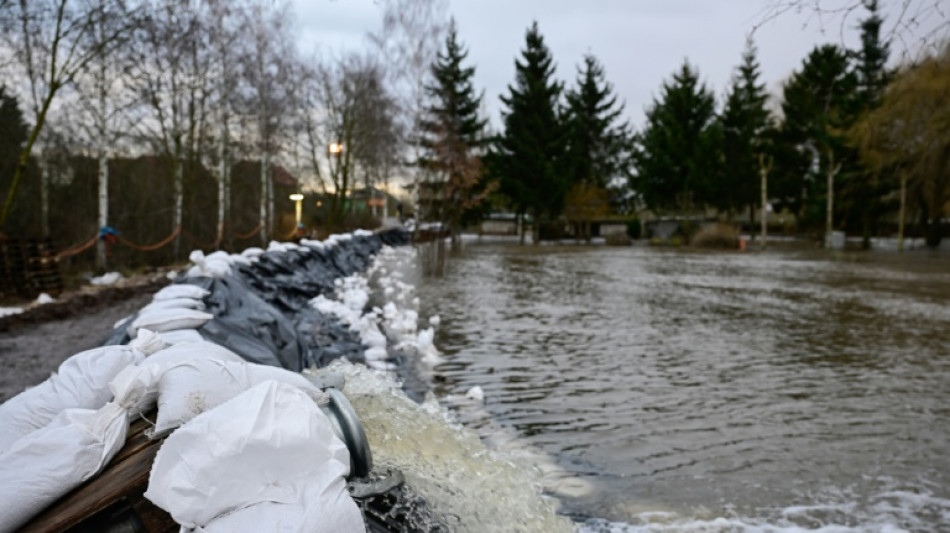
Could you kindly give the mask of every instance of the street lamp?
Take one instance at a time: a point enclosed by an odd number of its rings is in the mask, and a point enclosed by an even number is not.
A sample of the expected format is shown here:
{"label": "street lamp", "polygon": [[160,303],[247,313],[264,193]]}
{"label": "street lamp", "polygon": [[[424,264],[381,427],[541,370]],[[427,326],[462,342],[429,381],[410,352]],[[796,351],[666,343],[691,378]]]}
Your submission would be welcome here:
{"label": "street lamp", "polygon": [[345,146],[341,143],[332,142],[329,146],[329,153],[335,155],[339,156],[343,151],[344,147]]}
{"label": "street lamp", "polygon": [[302,200],[304,199],[304,195],[299,193],[294,193],[289,196],[289,199],[295,202],[296,227],[299,228],[301,224],[302,218]]}

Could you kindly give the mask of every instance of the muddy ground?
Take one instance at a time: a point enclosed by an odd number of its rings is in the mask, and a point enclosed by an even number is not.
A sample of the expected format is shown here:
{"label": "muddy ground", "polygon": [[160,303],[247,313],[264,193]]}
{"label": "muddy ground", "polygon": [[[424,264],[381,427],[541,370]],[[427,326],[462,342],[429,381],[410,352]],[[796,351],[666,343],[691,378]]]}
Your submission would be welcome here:
{"label": "muddy ground", "polygon": [[89,286],[60,296],[50,304],[29,306],[22,314],[0,317],[0,403],[20,392],[45,380],[62,362],[73,354],[99,346],[112,330],[116,322],[134,313],[149,302],[153,293],[170,282],[162,272],[134,277],[106,287]]}

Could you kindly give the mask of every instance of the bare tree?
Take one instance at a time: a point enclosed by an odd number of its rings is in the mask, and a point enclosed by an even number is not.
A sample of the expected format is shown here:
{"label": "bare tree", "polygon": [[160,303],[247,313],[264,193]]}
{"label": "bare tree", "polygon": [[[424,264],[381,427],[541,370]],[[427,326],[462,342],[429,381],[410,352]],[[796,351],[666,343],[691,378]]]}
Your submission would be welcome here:
{"label": "bare tree", "polygon": [[143,24],[137,53],[135,75],[150,115],[138,123],[145,137],[150,140],[158,151],[164,154],[172,166],[174,198],[172,232],[176,234],[173,242],[174,256],[179,258],[183,217],[184,174],[186,162],[193,160],[199,148],[205,101],[209,94],[206,75],[208,55],[203,47],[202,22],[198,11],[190,3],[173,0],[155,0],[150,7],[148,20]]}
{"label": "bare tree", "polygon": [[233,158],[230,150],[232,133],[230,125],[234,103],[240,81],[240,70],[238,62],[241,54],[245,51],[241,46],[244,41],[242,32],[247,6],[241,3],[227,0],[207,0],[207,29],[211,46],[210,55],[210,81],[213,92],[214,117],[216,134],[216,149],[210,152],[210,160],[216,169],[215,174],[218,186],[218,198],[216,246],[223,242],[225,225],[230,208],[230,165]]}
{"label": "bare tree", "polygon": [[[939,51],[941,44],[950,37],[950,11],[945,0],[897,0],[889,3],[896,6],[892,20],[888,21],[889,30],[884,36],[884,41],[901,43],[904,56],[914,54],[914,49],[918,48],[925,53]],[[843,2],[828,0],[768,0],[764,9],[759,23],[755,26],[754,31],[773,20],[791,13],[808,14],[808,24],[817,23],[822,29],[831,24],[837,24],[841,35],[854,26],[855,18],[863,13],[867,0],[847,0]]]}
{"label": "bare tree", "polygon": [[[32,127],[26,142],[19,156],[0,216],[0,228],[5,227],[19,184],[26,169],[35,143],[39,138],[54,100],[62,89],[73,83],[78,75],[94,60],[111,54],[129,35],[137,20],[134,13],[120,0],[109,2],[86,0],[70,2],[66,0],[22,0],[0,2],[0,38],[13,58],[8,64],[15,66],[26,82]],[[119,13],[122,24],[106,25],[107,29],[99,30],[107,19],[111,20]]]}
{"label": "bare tree", "polygon": [[425,111],[426,85],[430,83],[431,72],[430,68],[436,59],[444,33],[449,27],[448,5],[446,0],[382,0],[383,12],[383,25],[379,31],[370,35],[371,42],[378,48],[388,68],[388,80],[399,105],[400,128],[403,133],[402,151],[413,180],[413,191],[418,191],[424,169],[419,163],[423,155],[420,143],[420,131]]}
{"label": "bare tree", "polygon": [[250,49],[243,57],[243,79],[246,83],[244,103],[245,113],[255,118],[257,152],[261,161],[260,237],[263,245],[274,234],[273,157],[278,151],[281,129],[286,126],[287,118],[295,103],[295,84],[299,71],[296,52],[292,41],[286,7],[273,7],[262,2],[253,4],[245,14],[244,27],[250,34]]}
{"label": "bare tree", "polygon": [[[97,160],[98,172],[98,228],[109,226],[109,159],[128,128],[126,111],[137,102],[135,91],[130,91],[124,75],[130,65],[131,56],[120,47],[113,54],[98,56],[88,63],[76,81],[80,105],[88,120],[80,121],[78,116],[71,117],[85,130],[85,136]],[[95,22],[93,31],[87,36],[91,44],[102,39],[116,28],[125,24],[124,13],[109,10],[109,0],[97,0],[105,15]],[[106,269],[106,240],[100,239],[97,244],[97,266],[101,269]]]}
{"label": "bare tree", "polygon": [[399,132],[396,120],[396,103],[385,87],[383,71],[377,62],[366,56],[351,55],[338,60],[326,62],[319,66],[312,79],[311,89],[307,96],[308,108],[304,115],[308,154],[312,172],[318,177],[320,189],[329,200],[330,224],[341,225],[347,213],[346,196],[360,177],[367,189],[387,180],[397,158]]}

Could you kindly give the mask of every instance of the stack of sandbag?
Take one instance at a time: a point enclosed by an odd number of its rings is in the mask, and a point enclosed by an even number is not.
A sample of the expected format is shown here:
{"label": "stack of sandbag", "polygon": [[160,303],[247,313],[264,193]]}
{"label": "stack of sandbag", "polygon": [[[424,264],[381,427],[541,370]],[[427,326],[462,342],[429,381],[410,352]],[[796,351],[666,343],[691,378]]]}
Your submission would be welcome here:
{"label": "stack of sandbag", "polygon": [[138,331],[144,329],[158,332],[166,344],[176,344],[182,342],[192,342],[204,340],[197,329],[213,318],[213,314],[206,312],[206,306],[203,299],[210,294],[206,289],[190,284],[173,284],[162,289],[155,294],[151,303],[143,307],[126,328],[129,339],[135,339]]}
{"label": "stack of sandbag", "polygon": [[[11,421],[11,428],[25,426],[26,430],[0,452],[0,523],[0,532],[13,531],[33,516],[86,480],[98,474],[125,444],[130,419],[155,407],[163,374],[169,369],[203,360],[243,362],[239,356],[220,346],[207,342],[185,343],[162,349],[163,345],[155,334],[147,330],[139,330],[137,340],[128,346],[108,346],[75,355],[65,362],[58,373],[39,386],[24,392],[0,406],[5,421]],[[14,426],[17,421],[29,421],[30,425]]]}
{"label": "stack of sandbag", "polygon": [[213,532],[254,531],[361,533],[365,531],[362,515],[346,488],[344,479],[349,471],[349,454],[345,445],[333,432],[330,421],[306,393],[294,386],[267,380],[215,408],[197,416],[169,436],[156,456],[145,497],[168,512],[186,531]]}
{"label": "stack of sandbag", "polygon": [[100,347],[73,355],[63,362],[56,373],[42,383],[23,392],[0,405],[0,455],[9,449],[14,442],[30,433],[46,426],[62,411],[71,408],[98,409],[114,398],[109,384],[119,372],[130,366],[141,362],[149,355],[165,347],[159,336],[149,330],[141,330],[137,339],[128,345]]}

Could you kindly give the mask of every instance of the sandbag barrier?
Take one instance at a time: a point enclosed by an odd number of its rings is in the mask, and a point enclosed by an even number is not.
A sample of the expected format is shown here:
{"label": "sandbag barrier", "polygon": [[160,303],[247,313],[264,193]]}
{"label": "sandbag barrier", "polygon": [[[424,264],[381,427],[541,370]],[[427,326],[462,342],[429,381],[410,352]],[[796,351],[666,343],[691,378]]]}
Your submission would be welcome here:
{"label": "sandbag barrier", "polygon": [[[155,294],[152,301],[116,327],[103,347],[71,356],[48,381],[0,405],[0,426],[21,429],[0,445],[0,477],[21,481],[8,486],[4,499],[17,504],[0,512],[0,532],[11,531],[45,508],[26,530],[43,530],[51,524],[101,519],[112,511],[84,506],[94,496],[70,490],[104,472],[111,481],[110,499],[130,490],[142,493],[144,478],[118,482],[107,467],[118,453],[123,459],[117,469],[140,468],[152,462],[127,462],[128,423],[158,405],[157,420],[144,430],[161,448],[132,445],[146,461],[155,456],[144,497],[170,512],[177,523],[190,527],[207,524],[211,531],[226,531],[248,520],[271,524],[275,515],[294,520],[305,530],[314,530],[313,506],[328,506],[319,514],[325,530],[357,531],[363,521],[373,531],[409,531],[428,511],[396,472],[371,472],[369,450],[350,445],[366,438],[351,438],[333,402],[347,404],[337,385],[300,375],[305,367],[321,367],[340,356],[359,363],[367,347],[338,317],[320,313],[313,301],[339,291],[342,279],[365,271],[384,245],[398,246],[410,242],[405,231],[392,230],[381,233],[361,232],[300,245],[272,243],[270,250],[250,249],[241,255],[192,253],[193,267]],[[396,370],[412,367],[385,352],[375,354],[372,362]],[[260,471],[266,482],[234,469],[258,462],[268,465]],[[232,476],[225,491],[206,491],[222,477]],[[345,471],[360,477],[350,479],[348,498],[342,475]],[[294,461],[305,455],[310,471]],[[413,503],[409,511],[398,503]],[[24,492],[13,485],[34,488]],[[312,428],[300,430],[305,420]]]}
{"label": "sandbag barrier", "polygon": [[[215,316],[197,330],[203,338],[226,347],[251,362],[281,367],[298,372],[309,366],[324,367],[336,358],[345,357],[354,362],[362,362],[362,349],[359,337],[332,317],[322,315],[307,303],[318,295],[330,295],[335,291],[334,280],[366,270],[373,257],[384,245],[397,246],[410,244],[410,235],[403,229],[391,229],[374,233],[357,232],[347,239],[336,240],[333,246],[301,246],[284,249],[279,246],[256,256],[256,261],[234,266],[229,273],[220,273],[216,276],[190,276],[187,272],[179,275],[174,282],[197,285],[211,293],[204,300],[207,312]],[[103,345],[125,344],[131,339],[126,328],[136,319],[134,315],[114,329]],[[394,352],[393,357],[399,362],[401,355]]]}
{"label": "sandbag barrier", "polygon": [[[365,271],[383,246],[402,246],[411,244],[411,235],[400,228],[373,233],[359,231],[348,238],[333,240],[333,246],[316,245],[284,248],[280,244],[255,256],[254,262],[232,266],[230,273],[218,273],[214,276],[189,276],[188,272],[180,274],[172,283],[194,285],[211,293],[202,299],[205,311],[215,316],[196,329],[204,339],[227,348],[250,362],[282,367],[297,372],[311,366],[322,368],[338,358],[345,358],[352,362],[364,363],[364,347],[359,335],[335,317],[317,311],[310,302],[319,295],[330,296],[336,291],[335,280]],[[425,523],[428,531],[446,531],[450,530],[404,482],[401,473],[394,471],[372,472],[364,478],[349,480],[349,490],[362,511],[368,530],[379,533],[423,531],[415,525]],[[397,348],[389,346],[389,359],[408,396],[420,403],[429,386]],[[138,317],[134,315],[118,325],[103,345],[130,343],[129,327]]]}

